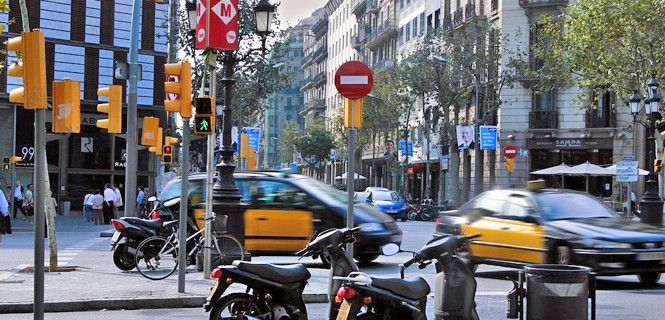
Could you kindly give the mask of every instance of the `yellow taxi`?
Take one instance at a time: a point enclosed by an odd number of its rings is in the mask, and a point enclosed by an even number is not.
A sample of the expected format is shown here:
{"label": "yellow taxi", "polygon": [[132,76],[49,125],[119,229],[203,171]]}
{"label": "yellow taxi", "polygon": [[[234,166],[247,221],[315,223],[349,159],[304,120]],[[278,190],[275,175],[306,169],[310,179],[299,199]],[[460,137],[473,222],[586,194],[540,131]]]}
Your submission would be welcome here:
{"label": "yellow taxi", "polygon": [[586,265],[601,275],[618,275],[635,274],[644,285],[655,285],[665,270],[665,230],[626,219],[619,216],[595,197],[577,191],[537,188],[533,190],[520,189],[494,190],[485,192],[472,199],[457,210],[442,212],[436,222],[436,234],[481,234],[480,238],[474,240],[463,254],[473,270],[477,264],[488,264],[511,267],[520,267],[526,264],[550,263]]}

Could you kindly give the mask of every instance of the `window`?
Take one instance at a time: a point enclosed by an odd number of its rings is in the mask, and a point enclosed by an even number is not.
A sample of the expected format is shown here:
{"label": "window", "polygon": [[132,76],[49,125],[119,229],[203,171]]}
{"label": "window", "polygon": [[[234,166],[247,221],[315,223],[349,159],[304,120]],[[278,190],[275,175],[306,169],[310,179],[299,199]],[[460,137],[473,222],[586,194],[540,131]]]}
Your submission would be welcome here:
{"label": "window", "polygon": [[539,92],[533,91],[533,111],[550,111],[555,110],[555,98],[556,94],[554,90],[550,91],[544,92]]}
{"label": "window", "polygon": [[411,36],[415,38],[418,34],[417,23],[417,18],[414,18],[411,22],[413,34],[413,35]]}
{"label": "window", "polygon": [[251,188],[251,204],[263,207],[291,208],[298,203],[306,203],[308,195],[298,188],[290,184],[282,182],[265,180],[263,181],[258,181],[255,188]]}
{"label": "window", "polygon": [[528,216],[531,216],[535,214],[533,207],[530,203],[527,197],[519,195],[512,195],[508,200],[502,215],[503,218],[510,219],[520,220]]}
{"label": "window", "polygon": [[406,31],[405,42],[408,42],[411,38],[411,24],[407,23],[406,27]]}
{"label": "window", "polygon": [[420,19],[419,17],[420,23],[420,32],[421,34],[425,32],[425,14],[424,12],[420,14]]}
{"label": "window", "polygon": [[473,207],[474,209],[478,209],[481,216],[491,216],[499,214],[502,210],[504,204],[503,200],[490,194],[491,195],[486,195],[477,200]]}

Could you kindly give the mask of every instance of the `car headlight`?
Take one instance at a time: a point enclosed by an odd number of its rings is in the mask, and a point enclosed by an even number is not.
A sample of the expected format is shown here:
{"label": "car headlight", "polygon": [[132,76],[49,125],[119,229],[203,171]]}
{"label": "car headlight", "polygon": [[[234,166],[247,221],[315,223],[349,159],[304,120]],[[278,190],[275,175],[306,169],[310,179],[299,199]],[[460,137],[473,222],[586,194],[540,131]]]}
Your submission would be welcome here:
{"label": "car headlight", "polygon": [[594,248],[619,249],[628,249],[632,248],[632,245],[628,243],[624,243],[594,239],[587,239],[581,242],[586,246]]}
{"label": "car headlight", "polygon": [[361,231],[368,232],[372,232],[381,231],[384,229],[383,228],[382,224],[378,223],[364,223],[359,225]]}

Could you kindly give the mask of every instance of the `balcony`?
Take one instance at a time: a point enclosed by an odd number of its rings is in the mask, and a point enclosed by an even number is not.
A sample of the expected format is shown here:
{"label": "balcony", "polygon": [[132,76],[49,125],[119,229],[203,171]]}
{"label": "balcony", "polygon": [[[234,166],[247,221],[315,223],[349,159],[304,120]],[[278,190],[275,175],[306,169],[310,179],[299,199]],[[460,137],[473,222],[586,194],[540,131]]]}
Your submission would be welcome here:
{"label": "balcony", "polygon": [[386,59],[377,62],[373,64],[373,69],[374,71],[387,70],[394,69],[395,67],[395,61],[390,59]]}
{"label": "balcony", "polygon": [[397,23],[392,19],[388,19],[377,25],[376,29],[371,32],[368,36],[367,46],[371,48],[377,47],[385,42],[390,39],[396,38],[398,34],[398,30]]}
{"label": "balcony", "polygon": [[465,15],[465,19],[468,20],[469,20],[476,17],[476,5],[475,1],[472,1],[467,3],[464,9]]}
{"label": "balcony", "polygon": [[604,115],[597,112],[599,110],[591,109],[587,110],[585,116],[586,128],[611,128],[617,126],[616,111],[612,110]]}
{"label": "balcony", "polygon": [[303,115],[316,115],[321,113],[325,111],[326,107],[324,99],[315,99],[310,101],[305,104],[305,109],[304,109],[298,114]]}
{"label": "balcony", "polygon": [[327,32],[328,28],[328,19],[329,18],[325,17],[320,19],[311,27],[311,31],[317,38],[318,39]]}
{"label": "balcony", "polygon": [[554,6],[564,6],[568,5],[569,1],[567,0],[519,0],[519,4],[521,7],[526,9],[531,8],[543,7]]}
{"label": "balcony", "polygon": [[458,8],[454,13],[453,17],[452,24],[453,27],[457,27],[463,24],[464,20],[463,12],[462,8]]}
{"label": "balcony", "polygon": [[351,7],[352,13],[353,14],[357,17],[361,16],[361,15],[366,7],[366,0],[353,0],[350,7]]}
{"label": "balcony", "polygon": [[548,111],[533,111],[529,113],[529,129],[558,129],[558,111],[550,110]]}
{"label": "balcony", "polygon": [[313,78],[310,74],[310,76],[305,77],[303,81],[303,85],[300,89],[301,92],[304,92],[312,88],[313,86]]}
{"label": "balcony", "polygon": [[314,87],[320,87],[326,84],[326,76],[325,72],[320,72],[317,74],[312,79],[313,88]]}
{"label": "balcony", "polygon": [[366,2],[367,10],[366,8],[367,13],[376,13],[379,11],[378,0],[368,0],[364,1]]}
{"label": "balcony", "polygon": [[451,15],[447,14],[443,17],[442,26],[443,30],[449,30],[453,28],[452,18]]}
{"label": "balcony", "polygon": [[354,48],[355,49],[359,51],[360,51],[366,42],[368,37],[368,33],[366,32],[361,28],[358,30],[358,34],[353,36],[352,39],[352,44]]}

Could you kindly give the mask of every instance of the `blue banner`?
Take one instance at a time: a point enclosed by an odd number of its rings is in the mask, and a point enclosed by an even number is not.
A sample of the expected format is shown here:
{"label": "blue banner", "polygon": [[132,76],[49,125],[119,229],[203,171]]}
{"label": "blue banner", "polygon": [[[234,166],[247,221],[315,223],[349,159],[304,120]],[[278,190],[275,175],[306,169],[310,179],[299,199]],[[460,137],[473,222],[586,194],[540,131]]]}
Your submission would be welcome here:
{"label": "blue banner", "polygon": [[480,146],[481,150],[497,150],[498,132],[498,126],[480,126]]}

